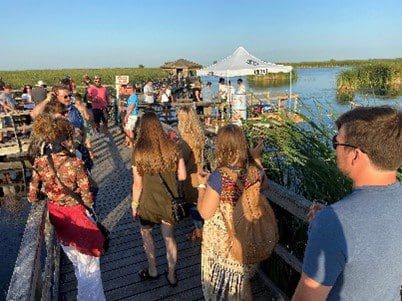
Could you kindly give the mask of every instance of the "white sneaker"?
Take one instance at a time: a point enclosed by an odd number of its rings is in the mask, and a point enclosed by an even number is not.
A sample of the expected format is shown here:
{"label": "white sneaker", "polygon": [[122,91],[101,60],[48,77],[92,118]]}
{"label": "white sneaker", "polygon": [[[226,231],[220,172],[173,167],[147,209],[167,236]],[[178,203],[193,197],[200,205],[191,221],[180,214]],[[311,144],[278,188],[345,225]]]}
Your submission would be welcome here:
{"label": "white sneaker", "polygon": [[104,139],[105,142],[110,142],[111,141],[109,137],[107,136],[105,136]]}

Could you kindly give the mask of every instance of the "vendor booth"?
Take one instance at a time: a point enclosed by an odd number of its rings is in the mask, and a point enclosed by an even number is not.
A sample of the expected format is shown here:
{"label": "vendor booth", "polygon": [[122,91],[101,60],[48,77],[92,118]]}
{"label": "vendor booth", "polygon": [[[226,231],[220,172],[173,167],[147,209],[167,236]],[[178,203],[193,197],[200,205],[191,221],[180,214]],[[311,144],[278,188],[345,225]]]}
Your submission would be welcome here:
{"label": "vendor booth", "polygon": [[[252,55],[242,47],[238,47],[234,52],[234,53],[212,65],[206,67],[197,71],[197,76],[215,76],[228,78],[231,77],[253,75],[262,75],[270,73],[290,73],[289,82],[289,97],[292,93],[292,67],[264,61]],[[234,103],[239,102],[242,106],[247,104],[246,95],[235,95]],[[245,114],[240,114],[244,120]],[[247,108],[243,108],[244,111]]]}

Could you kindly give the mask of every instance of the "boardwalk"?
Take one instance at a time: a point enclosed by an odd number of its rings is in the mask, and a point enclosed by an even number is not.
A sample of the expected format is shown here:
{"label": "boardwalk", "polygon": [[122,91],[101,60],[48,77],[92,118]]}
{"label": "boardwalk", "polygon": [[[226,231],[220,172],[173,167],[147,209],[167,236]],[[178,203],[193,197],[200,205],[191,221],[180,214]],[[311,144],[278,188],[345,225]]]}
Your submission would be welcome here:
{"label": "boardwalk", "polygon": [[[147,266],[146,258],[143,249],[138,223],[133,221],[130,208],[132,179],[130,165],[131,151],[122,146],[123,137],[117,128],[112,128],[114,138],[110,144],[100,141],[93,147],[97,156],[94,176],[100,187],[96,208],[105,224],[111,229],[110,249],[101,259],[101,267],[103,283],[107,300],[144,300],[148,301],[157,300],[203,300],[200,279],[200,244],[191,242],[186,239],[186,236],[192,229],[190,220],[183,221],[176,229],[176,236],[178,247],[178,257],[177,274],[180,284],[175,288],[171,288],[163,276],[156,280],[141,282],[136,272]],[[59,300],[74,300],[76,295],[76,281],[72,265],[63,253],[61,257]],[[157,252],[158,273],[163,274],[167,267],[166,262],[164,244],[158,228],[154,228],[154,234]],[[253,282],[254,295],[256,300],[274,300],[257,275]]]}

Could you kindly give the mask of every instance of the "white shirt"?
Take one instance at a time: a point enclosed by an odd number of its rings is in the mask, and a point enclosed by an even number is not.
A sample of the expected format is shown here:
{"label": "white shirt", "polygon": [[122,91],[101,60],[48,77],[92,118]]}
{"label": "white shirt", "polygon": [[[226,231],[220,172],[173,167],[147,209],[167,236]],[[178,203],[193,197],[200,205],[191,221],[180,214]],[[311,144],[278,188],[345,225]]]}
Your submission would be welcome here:
{"label": "white shirt", "polygon": [[238,86],[236,93],[238,95],[245,95],[246,93],[246,89],[244,84],[242,84]]}
{"label": "white shirt", "polygon": [[235,88],[234,87],[230,85],[230,86],[227,87],[228,91],[229,91],[229,95],[227,96],[229,96],[227,100],[229,102],[233,101],[234,96],[235,92]]}
{"label": "white shirt", "polygon": [[220,97],[220,100],[226,100],[227,98],[227,88],[225,84],[219,84],[218,93]]}
{"label": "white shirt", "polygon": [[[152,86],[145,85],[143,91],[144,89],[144,97],[145,95],[144,102],[151,104],[154,103],[154,99],[153,92],[154,91]],[[153,95],[147,95],[147,93],[151,93]]]}
{"label": "white shirt", "polygon": [[26,102],[31,102],[32,100],[32,98],[30,94],[25,93],[23,94],[22,94],[21,98]]}
{"label": "white shirt", "polygon": [[171,91],[170,89],[166,89],[166,91],[162,93],[161,100],[162,103],[168,102],[170,101]]}

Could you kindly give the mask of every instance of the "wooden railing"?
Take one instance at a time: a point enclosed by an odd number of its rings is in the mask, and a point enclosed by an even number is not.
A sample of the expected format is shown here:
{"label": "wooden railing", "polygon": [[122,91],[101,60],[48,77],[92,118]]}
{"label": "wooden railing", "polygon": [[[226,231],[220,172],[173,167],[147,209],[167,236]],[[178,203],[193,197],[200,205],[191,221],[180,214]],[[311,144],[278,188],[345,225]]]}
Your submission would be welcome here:
{"label": "wooden railing", "polygon": [[[49,222],[46,207],[46,202],[43,201],[32,205],[28,218],[11,279],[9,288],[6,300],[48,300],[57,299],[58,281],[58,269],[59,247],[56,245],[52,227]],[[45,261],[42,260],[42,254],[45,254]],[[43,245],[45,245],[45,252],[43,252]]]}

